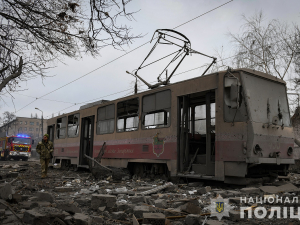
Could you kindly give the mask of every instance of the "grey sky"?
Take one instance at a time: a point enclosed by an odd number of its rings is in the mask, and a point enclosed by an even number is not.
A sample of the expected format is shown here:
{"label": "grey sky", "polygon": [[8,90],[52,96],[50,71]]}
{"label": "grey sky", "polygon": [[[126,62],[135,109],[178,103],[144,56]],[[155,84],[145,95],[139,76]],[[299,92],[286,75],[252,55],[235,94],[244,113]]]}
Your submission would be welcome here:
{"label": "grey sky", "polygon": [[[67,107],[73,106],[61,112],[61,114],[76,110],[81,106],[73,104],[93,100],[105,99],[110,100],[125,96],[129,93],[128,89],[132,88],[133,77],[126,74],[126,70],[132,71],[137,68],[148,53],[153,44],[147,44],[139,49],[73,83],[43,98],[48,99],[67,102],[63,103],[39,99],[20,111],[19,110],[35,99],[31,97],[39,97],[97,68],[125,53],[109,47],[103,50],[97,59],[83,55],[82,59],[78,61],[66,58],[63,64],[57,63],[55,68],[51,69],[47,75],[51,76],[44,81],[44,86],[39,78],[22,83],[21,88],[26,90],[17,93],[13,93],[15,108],[9,96],[4,97],[6,104],[0,101],[0,115],[5,111],[17,111],[17,116],[30,117],[30,113],[41,113],[33,108],[37,107],[44,111],[44,117],[50,116]],[[230,31],[234,33],[238,33],[243,22],[241,15],[251,16],[256,12],[263,10],[266,20],[277,19],[283,22],[299,24],[300,18],[300,0],[236,0],[214,11],[176,29],[190,39],[193,49],[212,56],[216,55],[215,51],[223,46],[226,54],[230,56],[232,45],[229,38],[226,34]],[[127,9],[133,11],[140,10],[135,16],[135,21],[127,23],[133,28],[133,34],[145,34],[143,38],[135,40],[131,46],[124,46],[125,51],[129,51],[150,40],[155,29],[171,29],[228,1],[228,0],[134,0]],[[201,66],[212,60],[194,55],[186,58],[183,65],[178,69],[177,73]],[[171,83],[201,75],[204,68],[173,77]],[[158,74],[155,72],[146,74],[143,76],[148,82],[155,81]],[[144,85],[140,89],[147,89]],[[117,92],[122,92],[118,94],[110,95]]]}

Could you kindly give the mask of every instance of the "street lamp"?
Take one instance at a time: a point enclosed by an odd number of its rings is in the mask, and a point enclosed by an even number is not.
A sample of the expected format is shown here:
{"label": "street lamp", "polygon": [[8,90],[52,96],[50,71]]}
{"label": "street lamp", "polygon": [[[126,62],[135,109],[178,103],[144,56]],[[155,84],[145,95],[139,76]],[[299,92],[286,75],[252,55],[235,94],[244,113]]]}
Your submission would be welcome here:
{"label": "street lamp", "polygon": [[43,111],[38,108],[34,108],[37,110],[41,111],[42,113],[41,121],[42,125],[41,123],[42,129],[41,134],[42,132],[42,138],[43,136]]}

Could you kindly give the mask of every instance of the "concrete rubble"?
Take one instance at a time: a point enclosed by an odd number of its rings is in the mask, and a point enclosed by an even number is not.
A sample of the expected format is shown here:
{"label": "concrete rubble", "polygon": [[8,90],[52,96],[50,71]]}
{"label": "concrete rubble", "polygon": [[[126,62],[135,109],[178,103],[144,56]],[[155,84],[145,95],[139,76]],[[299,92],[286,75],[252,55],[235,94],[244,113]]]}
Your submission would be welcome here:
{"label": "concrete rubble", "polygon": [[[249,219],[246,217],[249,211],[259,206],[266,208],[270,216],[274,204],[269,199],[284,198],[277,206],[284,206],[295,207],[295,215],[297,211],[298,203],[292,201],[300,192],[300,174],[290,174],[286,180],[277,180],[272,183],[245,186],[227,185],[220,182],[198,181],[193,180],[189,183],[185,180],[176,179],[169,182],[163,177],[142,178],[135,176],[127,176],[120,180],[115,180],[111,177],[101,179],[97,179],[86,170],[74,171],[75,170],[50,169],[49,178],[40,179],[40,166],[38,161],[19,162],[11,161],[9,162],[0,162],[0,224],[29,224],[78,225],[101,224],[122,224],[191,225],[254,224],[285,224],[294,225],[299,224],[299,218],[290,218],[280,219],[275,216],[271,218],[258,219],[253,217]],[[217,217],[211,214],[211,199],[221,198],[228,199],[228,218],[226,215],[219,221]],[[254,202],[256,198],[268,199],[260,205]],[[291,201],[284,201],[287,197]]]}

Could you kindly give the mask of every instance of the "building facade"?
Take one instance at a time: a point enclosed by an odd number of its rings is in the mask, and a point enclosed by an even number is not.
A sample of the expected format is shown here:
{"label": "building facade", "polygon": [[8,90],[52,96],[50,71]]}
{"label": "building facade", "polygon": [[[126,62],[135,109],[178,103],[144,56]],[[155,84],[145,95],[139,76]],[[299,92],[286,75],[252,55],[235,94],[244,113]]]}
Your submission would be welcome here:
{"label": "building facade", "polygon": [[1,127],[0,128],[0,133],[3,133],[9,136],[21,134],[30,136],[35,142],[36,143],[40,140],[41,140],[43,136],[47,131],[47,120],[43,119],[43,129],[42,131],[42,126],[41,119],[39,118],[18,117],[16,117],[16,118],[16,119],[5,125]]}

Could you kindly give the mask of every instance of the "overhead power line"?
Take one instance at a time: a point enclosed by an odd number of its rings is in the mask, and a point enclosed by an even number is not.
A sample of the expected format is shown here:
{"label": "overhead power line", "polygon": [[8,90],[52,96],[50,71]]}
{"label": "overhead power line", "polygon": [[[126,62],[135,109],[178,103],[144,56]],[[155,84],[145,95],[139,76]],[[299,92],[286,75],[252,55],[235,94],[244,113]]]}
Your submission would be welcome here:
{"label": "overhead power line", "polygon": [[[80,105],[94,101],[100,100],[106,97],[110,96],[124,92],[132,90],[132,88],[128,88],[130,89],[126,89],[118,92],[113,93],[100,97],[86,101],[74,104],[75,105],[69,106],[67,107],[54,113],[55,114],[63,111],[72,107],[76,105],[76,106]],[[194,70],[199,69],[206,66],[207,65],[202,65],[204,66],[201,66],[185,71],[179,73],[174,75],[175,76],[177,76]],[[145,84],[141,84],[140,86],[139,84],[139,87],[143,86],[147,86]],[[155,83],[157,81],[151,81],[153,82],[149,82],[151,83]],[[45,116],[47,117],[51,116],[49,115],[50,116]],[[145,90],[147,90],[146,88]]]}
{"label": "overhead power line", "polygon": [[[44,99],[39,98],[42,100],[50,101],[62,103],[75,104],[77,103],[71,102],[62,101],[50,99],[46,99],[42,98]],[[15,94],[27,97],[37,99],[37,97],[26,95],[18,93],[13,93]]]}
{"label": "overhead power line", "polygon": [[[20,111],[39,99],[48,95],[69,85],[73,83],[78,80],[79,80],[88,75],[104,67],[121,58],[131,53],[145,45],[149,43],[151,41],[148,41],[143,44],[120,56],[99,67],[69,82],[64,85],[60,86],[60,87],[53,90],[37,98],[23,107],[16,111],[16,113]],[[214,8],[194,18],[179,25],[173,28],[174,29],[175,29],[184,25],[192,21],[209,13],[231,2],[235,0],[231,0]]]}
{"label": "overhead power line", "polygon": [[[76,105],[81,105],[81,104],[93,101],[99,100],[99,99],[113,95],[127,91],[133,90],[131,88],[130,89],[122,90],[124,91],[117,92],[104,96],[89,100],[82,102],[77,103],[71,102],[60,101],[49,99],[40,98],[38,99],[44,100],[58,102],[72,104],[72,105],[66,108],[59,111],[58,112],[64,111],[64,110],[72,107]],[[235,57],[239,55],[239,53],[222,59],[222,61],[226,61],[227,60]],[[269,44],[272,45],[273,45],[287,40],[288,38],[281,40],[271,43]],[[30,96],[18,93],[14,93],[16,94],[37,99],[37,97]],[[189,72],[189,71],[197,69],[202,67],[203,66],[186,71],[182,72],[182,73]],[[223,65],[218,68],[226,67],[229,65]],[[174,76],[182,74],[180,73],[181,74],[175,74]],[[271,59],[267,61],[271,61],[274,59]],[[256,50],[260,49],[258,48],[254,49]],[[153,83],[155,82],[151,82],[149,83]],[[143,86],[145,85],[141,85],[139,86]],[[274,57],[277,58],[279,57]],[[263,62],[262,60],[261,62]],[[255,65],[257,65],[256,63]],[[291,39],[291,36],[290,37]]]}

